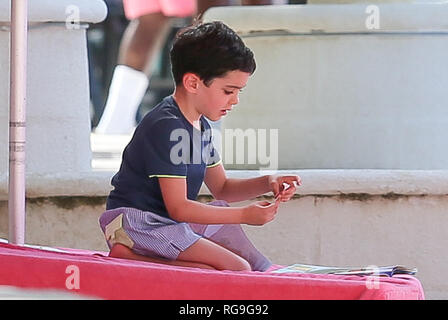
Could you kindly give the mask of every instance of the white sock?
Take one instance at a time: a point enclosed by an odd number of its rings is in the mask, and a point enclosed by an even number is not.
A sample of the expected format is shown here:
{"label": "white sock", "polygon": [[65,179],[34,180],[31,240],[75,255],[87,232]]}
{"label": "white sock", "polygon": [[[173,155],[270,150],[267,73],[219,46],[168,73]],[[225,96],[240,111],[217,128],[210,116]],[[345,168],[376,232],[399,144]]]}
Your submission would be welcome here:
{"label": "white sock", "polygon": [[136,113],[149,84],[149,79],[144,73],[124,65],[117,65],[114,71],[105,108],[103,114],[95,131],[96,133],[109,134],[127,134],[132,132],[136,125],[135,119]]}

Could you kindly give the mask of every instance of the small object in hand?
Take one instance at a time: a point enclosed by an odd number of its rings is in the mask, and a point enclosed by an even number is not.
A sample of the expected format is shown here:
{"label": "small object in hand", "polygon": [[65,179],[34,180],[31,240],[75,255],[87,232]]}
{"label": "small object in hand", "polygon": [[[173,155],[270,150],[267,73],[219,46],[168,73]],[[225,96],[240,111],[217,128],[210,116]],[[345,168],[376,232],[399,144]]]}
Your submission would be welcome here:
{"label": "small object in hand", "polygon": [[281,197],[281,193],[279,193],[275,198],[275,202],[280,201]]}

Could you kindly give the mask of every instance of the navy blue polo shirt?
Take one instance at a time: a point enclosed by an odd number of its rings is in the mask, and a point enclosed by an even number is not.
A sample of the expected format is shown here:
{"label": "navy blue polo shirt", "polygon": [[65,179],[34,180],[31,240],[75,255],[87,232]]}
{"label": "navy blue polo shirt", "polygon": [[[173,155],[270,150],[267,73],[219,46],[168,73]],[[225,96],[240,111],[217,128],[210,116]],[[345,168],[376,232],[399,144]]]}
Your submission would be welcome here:
{"label": "navy blue polo shirt", "polygon": [[195,201],[204,179],[206,168],[216,166],[221,162],[219,155],[212,142],[212,134],[210,124],[202,115],[200,119],[201,130],[197,129],[185,118],[175,100],[172,96],[168,96],[145,116],[137,127],[131,140],[124,150],[121,165],[118,173],[114,175],[111,182],[114,188],[110,193],[107,199],[107,210],[123,207],[130,207],[146,211],[150,211],[165,217],[170,217],[164,204],[158,178],[163,177],[173,177],[186,180],[187,186],[187,198]]}

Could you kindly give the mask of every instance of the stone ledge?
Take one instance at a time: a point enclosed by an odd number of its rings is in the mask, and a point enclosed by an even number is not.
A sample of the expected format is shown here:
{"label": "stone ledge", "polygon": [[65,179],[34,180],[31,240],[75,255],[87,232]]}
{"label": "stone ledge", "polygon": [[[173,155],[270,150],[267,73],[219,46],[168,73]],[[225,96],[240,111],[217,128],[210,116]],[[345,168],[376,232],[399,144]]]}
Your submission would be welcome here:
{"label": "stone ledge", "polygon": [[[379,195],[448,195],[448,170],[359,170],[280,170],[275,173],[287,175],[296,174],[301,177],[303,184],[297,190],[296,194],[301,196],[308,195],[333,195],[350,194]],[[115,173],[110,171],[93,171],[81,173],[35,174],[27,176],[27,198],[60,197],[102,197],[107,196],[111,189],[110,180]],[[254,170],[228,170],[226,175],[230,178],[243,178],[256,177],[262,174],[270,174]],[[7,178],[4,174],[0,179],[0,200],[8,200]],[[200,191],[200,195],[211,195],[207,188],[204,184]]]}
{"label": "stone ledge", "polygon": [[370,30],[366,28],[365,21],[369,15],[366,11],[367,6],[372,3],[364,3],[362,4],[317,4],[277,6],[217,7],[209,9],[204,16],[204,21],[221,20],[243,35],[258,32],[277,32],[313,34],[328,33],[367,33],[400,32],[448,32],[448,3],[388,3],[374,4],[379,8],[380,28]]}
{"label": "stone ledge", "polygon": [[[97,23],[103,21],[107,16],[107,5],[101,0],[32,0],[28,2],[28,19],[30,23],[41,22],[64,22],[74,14],[70,8],[75,6],[79,11],[79,15],[80,23]],[[0,22],[10,22],[10,0],[0,0]],[[67,14],[66,10],[69,10]]]}
{"label": "stone ledge", "polygon": [[[75,173],[67,172],[69,173],[45,174],[31,174],[27,175],[26,184],[26,197],[29,198],[55,197],[68,196],[92,197],[105,196],[111,191],[110,180],[114,173],[110,172],[89,172]],[[8,200],[8,181],[6,176],[4,175],[0,177],[0,200]]]}
{"label": "stone ledge", "polygon": [[[448,195],[448,170],[365,170],[353,169],[351,170],[280,170],[276,173],[287,175],[292,174],[296,174],[300,176],[302,180],[302,186],[297,189],[296,195],[329,195],[352,194],[386,195],[388,194],[411,195]],[[246,171],[228,170],[228,177],[242,178],[251,177],[259,175],[259,171]]]}

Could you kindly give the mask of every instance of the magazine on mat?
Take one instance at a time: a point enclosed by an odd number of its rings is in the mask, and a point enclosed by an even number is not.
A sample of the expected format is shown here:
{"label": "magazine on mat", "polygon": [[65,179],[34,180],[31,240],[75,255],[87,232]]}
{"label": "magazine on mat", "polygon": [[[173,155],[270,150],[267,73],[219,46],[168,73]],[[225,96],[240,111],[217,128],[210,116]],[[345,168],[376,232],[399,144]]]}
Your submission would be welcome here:
{"label": "magazine on mat", "polygon": [[294,264],[273,271],[271,272],[278,273],[291,273],[324,274],[351,275],[363,275],[392,276],[396,274],[404,274],[413,275],[417,273],[417,268],[410,268],[403,266],[399,265],[389,266],[380,266],[358,267],[335,267],[315,265],[299,264]]}

